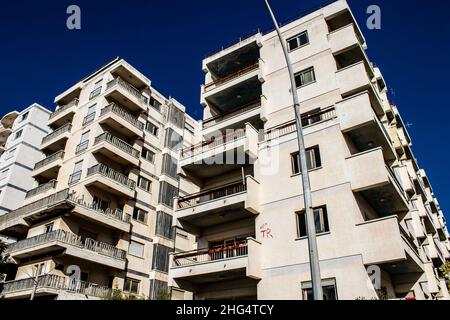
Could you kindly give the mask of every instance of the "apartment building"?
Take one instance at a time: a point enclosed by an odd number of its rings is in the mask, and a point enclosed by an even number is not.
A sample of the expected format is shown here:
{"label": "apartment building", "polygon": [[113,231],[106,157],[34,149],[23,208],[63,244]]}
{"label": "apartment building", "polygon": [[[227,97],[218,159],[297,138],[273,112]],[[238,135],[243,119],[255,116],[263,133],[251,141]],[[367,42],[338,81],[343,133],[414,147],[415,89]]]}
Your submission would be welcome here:
{"label": "apartment building", "polygon": [[23,111],[10,113],[3,118],[5,126],[3,127],[5,132],[9,131],[9,136],[5,142],[0,160],[0,216],[18,208],[22,205],[28,191],[33,188],[35,181],[32,175],[35,163],[42,159],[42,154],[40,150],[40,145],[43,137],[48,134],[47,122],[51,112],[41,105],[34,103]]}
{"label": "apartment building", "polygon": [[33,293],[36,299],[101,299],[111,294],[113,289],[121,289],[124,294],[153,299],[166,294],[168,278],[168,253],[174,250],[174,239],[181,236],[180,245],[188,235],[180,231],[174,235],[172,225],[173,201],[179,190],[177,168],[178,149],[190,145],[197,130],[197,123],[185,113],[185,107],[172,98],[166,98],[153,88],[148,78],[121,58],[115,58],[55,98],[56,108],[47,121],[52,131],[41,140],[40,149],[46,156],[34,165],[33,176],[38,183],[28,192],[23,206],[0,217],[0,235],[16,238],[16,242],[8,246],[7,252],[16,271],[9,275],[6,283],[2,284],[1,296],[13,299],[29,299]]}
{"label": "apartment building", "polygon": [[[338,0],[284,24],[281,29],[289,49],[300,99],[313,201],[324,299],[450,299],[446,284],[438,268],[449,259],[449,236],[444,217],[425,171],[420,168],[412,150],[412,142],[398,109],[388,98],[386,83],[379,68],[367,58],[365,38],[345,0]],[[195,185],[195,193],[180,194],[176,201],[174,226],[193,235],[196,242],[186,251],[178,250],[170,255],[169,286],[192,292],[195,299],[312,299],[306,227],[294,116],[288,71],[276,33],[272,30],[255,34],[213,54],[202,61],[206,84],[201,87],[201,103],[204,108],[201,136],[194,145],[180,151],[178,170],[181,176]]]}

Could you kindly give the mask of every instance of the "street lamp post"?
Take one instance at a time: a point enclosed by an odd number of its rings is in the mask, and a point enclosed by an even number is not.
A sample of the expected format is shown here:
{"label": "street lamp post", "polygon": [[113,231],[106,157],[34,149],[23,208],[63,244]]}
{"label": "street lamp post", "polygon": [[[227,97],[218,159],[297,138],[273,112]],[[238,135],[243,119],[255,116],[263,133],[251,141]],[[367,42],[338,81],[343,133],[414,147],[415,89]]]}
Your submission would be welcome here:
{"label": "street lamp post", "polygon": [[304,142],[303,131],[301,120],[300,107],[294,73],[293,70],[285,42],[283,38],[277,21],[267,0],[264,0],[267,8],[272,19],[281,44],[286,61],[291,83],[291,88],[293,99],[293,104],[295,115],[299,153],[301,173],[301,177],[303,186],[303,191],[308,239],[310,266],[312,285],[314,300],[323,300],[323,295],[321,283],[320,269],[318,253],[314,215],[312,205],[312,201],[309,175],[307,167],[305,146]]}

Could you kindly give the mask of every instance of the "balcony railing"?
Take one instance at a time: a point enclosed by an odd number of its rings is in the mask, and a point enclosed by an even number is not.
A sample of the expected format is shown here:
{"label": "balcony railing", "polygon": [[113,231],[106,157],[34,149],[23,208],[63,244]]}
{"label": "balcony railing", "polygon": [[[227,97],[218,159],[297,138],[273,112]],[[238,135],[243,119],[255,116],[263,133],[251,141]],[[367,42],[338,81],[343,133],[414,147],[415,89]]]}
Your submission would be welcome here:
{"label": "balcony railing", "polygon": [[234,117],[252,110],[257,108],[261,106],[261,98],[243,106],[237,110],[227,114],[215,116],[207,119],[203,121],[202,126],[203,124],[203,128],[208,128],[214,125],[214,124],[222,122]]}
{"label": "balcony railing", "polygon": [[125,89],[126,90],[141,102],[145,104],[148,104],[148,98],[143,95],[140,91],[130,84],[119,77],[118,77],[113,80],[107,83],[107,90],[117,85]]}
{"label": "balcony railing", "polygon": [[77,145],[75,153],[77,155],[82,152],[86,150],[88,148],[89,144],[89,140],[87,140]]}
{"label": "balcony railing", "polygon": [[43,144],[55,138],[64,133],[69,132],[71,131],[72,125],[69,123],[68,123],[63,126],[52,132],[43,138],[42,143]]}
{"label": "balcony railing", "polygon": [[132,190],[136,189],[136,182],[130,179],[125,175],[103,164],[98,164],[88,169],[87,175],[88,177],[95,174],[99,174],[116,182],[117,182],[122,185],[127,187]]}
{"label": "balcony railing", "polygon": [[57,182],[56,180],[52,180],[35,188],[31,190],[26,193],[26,198],[27,198],[43,193],[49,191],[47,190],[55,189],[57,184]]}
{"label": "balcony railing", "polygon": [[246,185],[241,181],[236,182],[215,188],[205,190],[198,193],[179,198],[178,203],[178,209],[184,209],[196,206],[202,203],[226,197],[232,195],[240,193],[246,191]]}
{"label": "balcony railing", "polygon": [[97,203],[89,204],[85,203],[83,199],[78,199],[75,195],[75,193],[69,193],[70,189],[66,189],[61,191],[44,198],[15,210],[0,217],[0,224],[5,222],[6,220],[10,220],[23,217],[31,213],[41,209],[54,206],[65,201],[74,204],[90,209],[97,213],[105,215],[110,218],[124,222],[129,223],[132,217],[128,214],[126,214],[120,209],[116,208],[114,209],[108,208],[105,210],[101,209]]}
{"label": "balcony railing", "polygon": [[46,288],[61,291],[66,291],[70,293],[75,293],[89,296],[102,298],[108,296],[112,293],[112,289],[108,287],[86,282],[78,280],[69,280],[64,277],[49,274],[38,277],[36,286],[36,278],[32,278],[10,281],[2,284],[2,288],[0,291],[3,294],[13,293],[23,291],[30,290],[36,287],[36,289],[41,289]]}
{"label": "balcony railing", "polygon": [[248,241],[241,241],[243,242],[238,242],[231,245],[227,245],[219,246],[211,248],[195,250],[187,252],[178,253],[173,256],[174,265],[175,267],[192,265],[199,264],[233,258],[240,257],[248,255]]}
{"label": "balcony railing", "polygon": [[39,169],[47,165],[56,161],[64,158],[64,154],[65,154],[63,150],[61,150],[57,152],[36,163],[34,169],[35,170]]}
{"label": "balcony railing", "polygon": [[111,112],[117,115],[131,124],[137,128],[141,130],[143,130],[145,125],[132,115],[123,108],[114,103],[112,103],[101,110],[101,114],[100,115],[101,117],[106,114],[110,112]]}
{"label": "balcony railing", "polygon": [[215,137],[211,139],[181,150],[181,157],[184,159],[194,156],[213,149],[217,147],[240,139],[245,137],[245,129],[239,129],[235,131],[218,137]]}
{"label": "balcony railing", "polygon": [[[308,114],[301,117],[303,129],[326,121],[331,120],[337,117],[335,108],[333,106],[332,108],[328,108],[315,113]],[[282,137],[283,136],[297,131],[295,120],[288,122],[267,130],[264,135],[264,138],[266,141]]]}
{"label": "balcony railing", "polygon": [[114,146],[135,158],[139,158],[140,154],[139,150],[138,150],[134,148],[126,142],[114,136],[110,133],[106,132],[95,138],[94,142],[94,146],[105,141],[110,144]]}
{"label": "balcony railing", "polygon": [[63,106],[61,106],[54,112],[50,115],[49,120],[50,120],[61,114],[72,107],[78,105],[79,101],[77,98],[75,99],[69,103]]}
{"label": "balcony railing", "polygon": [[230,81],[241,76],[259,68],[259,62],[244,68],[234,73],[222,78],[216,79],[209,83],[204,86],[205,91],[209,90],[212,86],[218,86]]}
{"label": "balcony railing", "polygon": [[53,242],[58,242],[94,252],[106,256],[119,260],[125,260],[126,254],[124,250],[119,249],[112,245],[97,241],[89,238],[83,239],[79,236],[61,229],[23,240],[8,245],[6,252],[11,254],[18,251],[32,248],[39,245],[47,244]]}

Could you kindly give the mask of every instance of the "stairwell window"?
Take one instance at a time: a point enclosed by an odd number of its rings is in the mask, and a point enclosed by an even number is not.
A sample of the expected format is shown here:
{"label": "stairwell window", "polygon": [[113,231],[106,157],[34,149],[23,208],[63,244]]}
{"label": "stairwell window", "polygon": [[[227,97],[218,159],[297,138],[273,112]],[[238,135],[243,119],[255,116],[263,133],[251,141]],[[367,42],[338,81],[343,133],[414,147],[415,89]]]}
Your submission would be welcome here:
{"label": "stairwell window", "polygon": [[141,176],[138,179],[138,187],[148,192],[150,192],[151,188],[151,181]]}
{"label": "stairwell window", "polygon": [[22,135],[23,134],[23,130],[21,130],[17,132],[16,133],[14,137],[14,141],[15,140],[19,139]]}
{"label": "stairwell window", "polygon": [[[319,168],[322,166],[319,148],[319,146],[316,146],[306,149],[306,158],[307,166],[308,170],[311,170]],[[300,163],[299,152],[298,152],[291,154],[292,170],[294,175],[298,174],[301,172]]]}
{"label": "stairwell window", "polygon": [[287,40],[288,48],[289,52],[293,51],[309,43],[309,39],[308,32],[306,31],[303,32]]}
{"label": "stairwell window", "polygon": [[94,87],[90,95],[90,100],[100,95],[102,88],[102,81],[103,81],[102,79],[98,81],[94,84]]}
{"label": "stairwell window", "polygon": [[123,291],[126,293],[133,294],[137,294],[139,293],[139,289],[140,281],[134,279],[128,278],[126,278],[124,284],[124,286]]}
{"label": "stairwell window", "polygon": [[77,182],[81,180],[82,170],[83,161],[80,161],[76,163],[74,167],[73,173],[69,178],[69,184],[72,184]]}
{"label": "stairwell window", "polygon": [[295,74],[295,79],[297,89],[298,88],[314,82],[316,81],[314,67],[309,67],[311,68],[306,69]]}
{"label": "stairwell window", "polygon": [[130,241],[128,253],[133,256],[142,258],[144,255],[144,244],[139,243],[134,241]]}
{"label": "stairwell window", "polygon": [[152,163],[154,163],[155,153],[146,148],[143,148],[141,154],[142,158],[143,158],[148,161]]}
{"label": "stairwell window", "polygon": [[[321,206],[323,207],[313,208],[314,216],[314,221],[317,235],[326,233],[330,231],[328,218],[326,206]],[[298,238],[302,238],[307,237],[306,216],[305,211],[301,211],[296,213],[297,217],[297,228]]]}
{"label": "stairwell window", "polygon": [[[322,280],[323,300],[337,300],[337,296],[336,281],[335,279],[328,279],[326,280]],[[303,282],[302,284],[302,288],[303,300],[314,300],[313,292],[312,287],[312,283],[310,282]]]}

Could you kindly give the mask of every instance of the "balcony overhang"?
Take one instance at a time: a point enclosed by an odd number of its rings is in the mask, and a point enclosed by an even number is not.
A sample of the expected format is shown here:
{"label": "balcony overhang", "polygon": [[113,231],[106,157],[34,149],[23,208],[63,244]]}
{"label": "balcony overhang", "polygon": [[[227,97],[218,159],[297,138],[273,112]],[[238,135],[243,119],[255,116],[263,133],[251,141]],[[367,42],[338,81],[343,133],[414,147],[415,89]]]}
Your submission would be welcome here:
{"label": "balcony overhang", "polygon": [[132,67],[128,65],[123,64],[119,64],[119,65],[111,70],[111,74],[115,75],[120,77],[128,82],[136,88],[140,90],[144,90],[150,86],[150,80],[148,79],[144,76],[138,71]]}
{"label": "balcony overhang", "polygon": [[143,131],[123,118],[117,114],[113,112],[106,112],[100,116],[99,120],[99,124],[109,126],[107,127],[113,128],[128,138],[137,137],[142,136]]}
{"label": "balcony overhang", "polygon": [[260,63],[258,68],[256,68],[242,75],[232,79],[226,82],[208,87],[203,86],[201,98],[201,104],[204,106],[208,105],[212,108],[219,114],[224,114],[232,112],[238,109],[242,106],[250,103],[260,98],[262,94],[262,89],[261,84],[264,80],[262,73],[262,63]]}
{"label": "balcony overhang", "polygon": [[79,98],[83,87],[83,82],[80,82],[75,85],[61,94],[56,97],[54,101],[57,105],[65,105],[69,103],[75,99]]}
{"label": "balcony overhang", "polygon": [[115,146],[107,141],[103,141],[94,145],[91,152],[95,155],[100,154],[108,159],[120,164],[124,166],[139,166],[139,159],[126,152]]}
{"label": "balcony overhang", "polygon": [[43,178],[43,179],[47,181],[49,180],[53,180],[57,179],[59,171],[62,166],[63,162],[62,158],[54,161],[44,166],[37,169],[34,169],[33,172],[32,176],[38,181]]}
{"label": "balcony overhang", "polygon": [[175,220],[185,229],[195,234],[199,234],[203,229],[217,225],[254,217],[259,213],[259,184],[252,176],[247,176],[245,185],[241,182],[214,189],[203,191],[198,194],[181,198],[175,199]]}
{"label": "balcony overhang", "polygon": [[52,153],[56,152],[60,150],[64,150],[66,145],[67,141],[71,135],[70,131],[61,134],[56,137],[41,144],[41,148],[42,150],[46,150],[48,153]]}
{"label": "balcony overhang", "polygon": [[337,55],[345,51],[350,50],[356,47],[362,46],[364,40],[360,38],[356,32],[354,25],[352,23],[333,31],[328,34],[328,38],[330,42],[331,50],[334,55]]}
{"label": "balcony overhang", "polygon": [[370,96],[368,91],[350,97],[336,104],[336,108],[339,115],[341,126],[341,130],[349,136],[359,151],[367,151],[372,149],[375,147],[382,147],[384,158],[388,161],[392,161],[396,160],[396,155],[390,136],[382,123],[377,118],[371,105]]}
{"label": "balcony overhang", "polygon": [[4,128],[11,128],[18,116],[19,116],[19,112],[15,111],[12,111],[3,116],[0,121],[1,125],[3,125]]}
{"label": "balcony overhang", "polygon": [[122,197],[133,198],[135,194],[135,191],[121,184],[98,173],[97,173],[90,176],[85,179],[84,183],[86,187],[93,187],[110,193]]}
{"label": "balcony overhang", "polygon": [[118,84],[116,84],[106,90],[105,94],[105,98],[110,102],[114,102],[124,107],[132,112],[145,112],[147,108],[146,109],[146,104],[142,99],[137,97],[133,94],[124,87]]}
{"label": "balcony overhang", "polygon": [[404,215],[409,211],[409,206],[402,189],[395,177],[389,170],[385,164],[383,154],[381,148],[370,150],[347,158],[347,162],[349,167],[350,173],[351,184],[353,192],[360,193],[363,197],[380,216],[389,216],[393,214]]}

